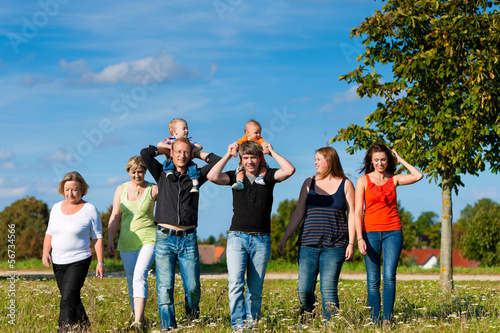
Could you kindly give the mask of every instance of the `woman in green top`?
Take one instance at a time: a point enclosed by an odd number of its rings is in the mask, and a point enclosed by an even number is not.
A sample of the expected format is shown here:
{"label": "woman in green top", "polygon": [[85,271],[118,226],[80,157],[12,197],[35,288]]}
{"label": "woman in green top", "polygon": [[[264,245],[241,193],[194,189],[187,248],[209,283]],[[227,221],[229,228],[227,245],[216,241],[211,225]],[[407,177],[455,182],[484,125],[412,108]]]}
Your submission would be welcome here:
{"label": "woman in green top", "polygon": [[126,168],[131,180],[117,187],[113,201],[113,210],[108,225],[108,252],[113,255],[115,249],[113,240],[118,226],[121,220],[121,228],[117,247],[124,265],[127,278],[130,302],[134,312],[135,320],[132,326],[141,329],[144,318],[144,311],[148,294],[147,274],[154,258],[154,247],[156,236],[156,230],[153,213],[154,205],[158,192],[157,185],[145,181],[144,177],[147,169],[141,157],[134,156],[128,160]]}

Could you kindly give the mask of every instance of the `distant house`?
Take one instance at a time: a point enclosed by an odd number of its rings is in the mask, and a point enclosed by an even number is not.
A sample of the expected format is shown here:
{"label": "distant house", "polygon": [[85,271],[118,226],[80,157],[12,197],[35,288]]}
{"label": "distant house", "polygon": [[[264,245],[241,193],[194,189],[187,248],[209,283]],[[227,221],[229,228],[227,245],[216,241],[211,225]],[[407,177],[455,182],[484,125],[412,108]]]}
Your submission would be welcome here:
{"label": "distant house", "polygon": [[[438,266],[438,259],[440,255],[440,249],[412,249],[411,251],[403,250],[404,253],[410,256],[415,260],[417,265],[421,266],[422,268],[426,269]],[[461,255],[461,250],[455,249],[454,248],[452,256],[453,267],[476,268],[479,264],[479,262],[469,260]]]}
{"label": "distant house", "polygon": [[214,264],[219,261],[219,260],[225,252],[225,247],[212,245],[198,245],[200,258],[200,262],[204,264]]}

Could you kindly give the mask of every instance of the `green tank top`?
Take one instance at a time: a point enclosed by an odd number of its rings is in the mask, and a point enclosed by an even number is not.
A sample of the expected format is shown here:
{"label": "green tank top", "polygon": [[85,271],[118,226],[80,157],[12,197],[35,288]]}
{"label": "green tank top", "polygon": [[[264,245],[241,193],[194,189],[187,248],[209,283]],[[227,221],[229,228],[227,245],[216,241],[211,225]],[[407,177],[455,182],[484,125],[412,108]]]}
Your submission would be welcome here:
{"label": "green tank top", "polygon": [[120,202],[121,219],[121,228],[117,248],[118,251],[136,251],[146,244],[154,244],[156,237],[156,228],[154,222],[154,202],[151,196],[151,192],[153,184],[149,183],[140,199],[135,201],[128,200],[127,193],[127,188],[129,182],[122,184],[121,203]]}

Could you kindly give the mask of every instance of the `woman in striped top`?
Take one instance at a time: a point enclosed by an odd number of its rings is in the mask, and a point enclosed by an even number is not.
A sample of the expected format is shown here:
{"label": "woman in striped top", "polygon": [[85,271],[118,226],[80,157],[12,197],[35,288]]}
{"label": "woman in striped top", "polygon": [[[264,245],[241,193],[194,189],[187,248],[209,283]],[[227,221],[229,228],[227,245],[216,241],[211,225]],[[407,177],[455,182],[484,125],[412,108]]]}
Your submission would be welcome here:
{"label": "woman in striped top", "polygon": [[354,219],[354,186],[344,173],[337,152],[331,147],[324,147],[316,151],[315,159],[316,175],[305,180],[301,189],[296,209],[291,217],[288,227],[278,247],[279,253],[284,254],[285,246],[287,241],[303,221],[297,243],[299,247],[299,271],[298,292],[301,305],[301,314],[313,312],[315,299],[314,293],[318,272],[322,281],[320,288],[322,299],[323,317],[328,320],[339,306],[337,287],[341,268],[344,261],[352,258],[355,234]]}

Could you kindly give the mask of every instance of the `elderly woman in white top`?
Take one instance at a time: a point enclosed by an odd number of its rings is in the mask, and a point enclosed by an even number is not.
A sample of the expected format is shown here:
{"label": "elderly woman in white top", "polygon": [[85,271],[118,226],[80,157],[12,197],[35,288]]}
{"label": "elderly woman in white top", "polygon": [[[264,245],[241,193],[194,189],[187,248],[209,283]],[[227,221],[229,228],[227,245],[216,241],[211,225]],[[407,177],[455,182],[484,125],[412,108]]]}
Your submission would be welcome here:
{"label": "elderly woman in white top", "polygon": [[[52,262],[54,274],[61,294],[60,313],[58,321],[59,331],[64,331],[75,326],[86,327],[90,325],[86,312],[80,297],[80,292],[88,273],[89,267],[92,260],[92,255],[90,246],[92,242],[95,249],[98,261],[96,269],[96,275],[99,279],[103,278],[105,270],[103,260],[104,252],[101,223],[98,212],[95,206],[81,199],[87,192],[89,186],[78,172],[71,172],[65,175],[58,188],[59,193],[66,199],[57,203],[52,208],[43,246],[43,254],[42,258],[43,264],[48,268]],[[52,257],[49,253],[52,248]]]}

